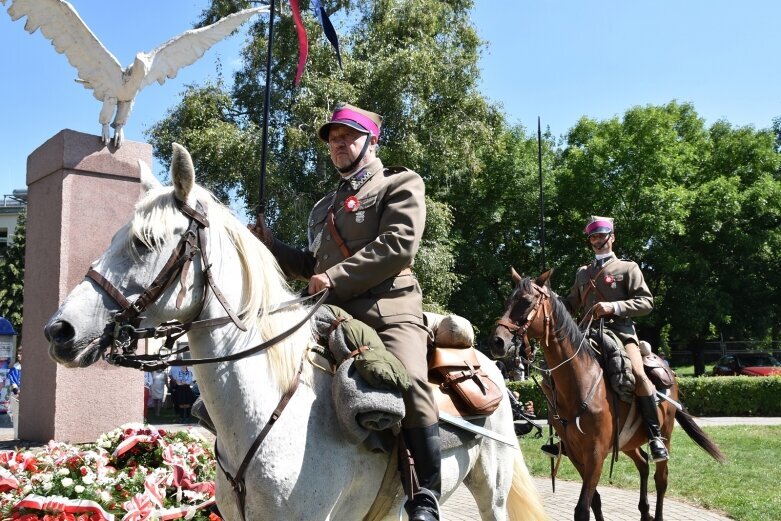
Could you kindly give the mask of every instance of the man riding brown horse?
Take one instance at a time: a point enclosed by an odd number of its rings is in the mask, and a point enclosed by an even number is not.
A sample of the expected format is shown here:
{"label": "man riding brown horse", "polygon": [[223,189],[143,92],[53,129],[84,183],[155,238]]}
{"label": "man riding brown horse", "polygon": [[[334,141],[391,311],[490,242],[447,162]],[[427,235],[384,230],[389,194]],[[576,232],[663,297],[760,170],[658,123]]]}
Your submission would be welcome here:
{"label": "man riding brown horse", "polygon": [[[634,262],[616,258],[612,249],[615,238],[613,218],[608,217],[592,216],[585,227],[584,232],[595,255],[594,261],[578,269],[575,282],[566,298],[561,300],[573,315],[584,315],[603,320],[605,327],[613,331],[622,342],[631,362],[635,383],[635,393],[640,412],[647,429],[651,458],[656,462],[668,459],[668,453],[661,435],[654,386],[645,374],[637,336],[632,318],[649,314],[653,308],[653,298],[638,265]],[[547,455],[558,456],[558,446],[546,445],[542,449]]]}

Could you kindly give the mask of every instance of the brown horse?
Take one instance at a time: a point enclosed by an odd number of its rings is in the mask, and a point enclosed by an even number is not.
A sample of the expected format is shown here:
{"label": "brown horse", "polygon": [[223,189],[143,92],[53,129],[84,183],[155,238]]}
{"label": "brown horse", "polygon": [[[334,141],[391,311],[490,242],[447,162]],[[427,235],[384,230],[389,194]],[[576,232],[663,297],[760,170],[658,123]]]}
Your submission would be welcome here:
{"label": "brown horse", "polygon": [[[581,476],[583,483],[574,516],[576,520],[588,520],[590,507],[598,521],[602,521],[601,501],[597,488],[605,459],[617,441],[619,450],[631,458],[639,472],[641,480],[639,508],[642,521],[663,521],[663,502],[668,480],[668,461],[657,462],[654,477],[657,494],[655,513],[651,517],[647,493],[649,469],[648,457],[642,447],[648,439],[636,405],[614,399],[612,390],[603,377],[603,370],[587,340],[549,285],[550,270],[534,280],[521,277],[512,269],[512,275],[516,288],[506,303],[505,313],[497,322],[492,341],[492,356],[502,358],[521,345],[520,356],[546,375],[549,384],[543,387],[549,404],[549,416],[569,458]],[[697,425],[691,416],[664,399],[659,406],[662,435],[669,451],[670,438],[675,419],[694,441],[717,461],[724,462],[724,457],[717,446]],[[540,368],[534,365],[534,352],[530,346],[529,338],[537,339],[542,347],[547,368]],[[678,386],[674,382],[668,398],[678,402]]]}

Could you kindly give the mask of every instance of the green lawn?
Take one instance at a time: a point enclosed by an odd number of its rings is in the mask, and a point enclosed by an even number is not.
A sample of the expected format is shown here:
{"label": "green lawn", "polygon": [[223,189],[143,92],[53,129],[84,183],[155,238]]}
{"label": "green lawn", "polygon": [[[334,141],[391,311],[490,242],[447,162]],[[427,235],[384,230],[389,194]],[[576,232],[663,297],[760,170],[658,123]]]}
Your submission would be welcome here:
{"label": "green lawn", "polygon": [[[676,427],[673,433],[667,497],[678,499],[712,509],[724,511],[730,517],[740,521],[754,521],[781,520],[781,426],[742,426],[708,427],[703,428],[719,446],[727,458],[726,464],[719,464],[692,442],[680,427]],[[542,441],[528,436],[520,439],[523,452],[531,473],[536,476],[549,476],[549,459],[539,451]],[[639,478],[631,460],[622,455],[614,466],[612,486],[628,489],[639,489]],[[581,481],[569,460],[563,460],[559,472],[559,479]],[[601,483],[608,484],[609,460],[605,462]],[[652,475],[649,479],[649,495],[655,495]]]}

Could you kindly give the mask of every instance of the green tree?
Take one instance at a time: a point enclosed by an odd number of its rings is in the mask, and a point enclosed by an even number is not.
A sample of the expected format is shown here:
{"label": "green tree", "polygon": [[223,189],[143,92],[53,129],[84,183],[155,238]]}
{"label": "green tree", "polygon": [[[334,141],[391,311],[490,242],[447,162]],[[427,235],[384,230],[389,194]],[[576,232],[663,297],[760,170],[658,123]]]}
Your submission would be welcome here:
{"label": "green tree", "polygon": [[[333,186],[337,176],[331,165],[326,146],[316,138],[315,131],[327,119],[337,101],[348,101],[385,116],[379,155],[386,165],[402,164],[419,172],[426,182],[430,205],[427,231],[416,268],[427,295],[427,308],[445,310],[460,277],[451,274],[460,235],[450,231],[459,216],[448,195],[452,185],[485,174],[484,152],[504,123],[503,116],[478,93],[478,57],[481,43],[469,18],[472,0],[381,0],[362,2],[346,1],[331,2],[332,18],[339,29],[344,69],[339,71],[333,52],[315,19],[307,12],[302,14],[310,39],[309,62],[300,88],[293,87],[298,48],[290,15],[281,17],[275,28],[267,178],[266,218],[276,235],[287,242],[300,247],[305,246],[307,214],[316,201]],[[250,28],[250,39],[243,52],[243,65],[235,75],[230,93],[220,84],[188,87],[182,102],[148,132],[156,155],[166,161],[170,156],[170,142],[175,139],[190,148],[201,182],[224,198],[239,198],[249,216],[258,203],[259,139],[264,96],[267,17]],[[248,1],[215,0],[202,17],[202,25],[248,5]]]}
{"label": "green tree", "polygon": [[23,320],[23,300],[26,230],[26,210],[22,210],[18,217],[14,235],[6,251],[4,258],[0,260],[0,315],[8,319],[17,331],[21,335]]}

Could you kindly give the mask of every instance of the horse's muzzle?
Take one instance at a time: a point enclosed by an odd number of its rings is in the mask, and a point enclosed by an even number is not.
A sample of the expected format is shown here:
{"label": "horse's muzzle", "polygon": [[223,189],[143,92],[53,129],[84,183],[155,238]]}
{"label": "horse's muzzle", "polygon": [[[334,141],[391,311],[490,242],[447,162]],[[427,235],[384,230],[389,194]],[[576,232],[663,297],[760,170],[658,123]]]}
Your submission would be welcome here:
{"label": "horse's muzzle", "polygon": [[514,347],[512,340],[508,341],[498,335],[494,335],[491,342],[490,349],[492,357],[496,359],[500,359],[504,358],[510,354],[510,350]]}
{"label": "horse's muzzle", "polygon": [[44,334],[49,343],[49,356],[58,363],[70,367],[86,367],[98,361],[102,353],[111,343],[111,337],[104,334],[88,342],[76,342],[74,328],[68,321],[56,320],[44,326]]}

